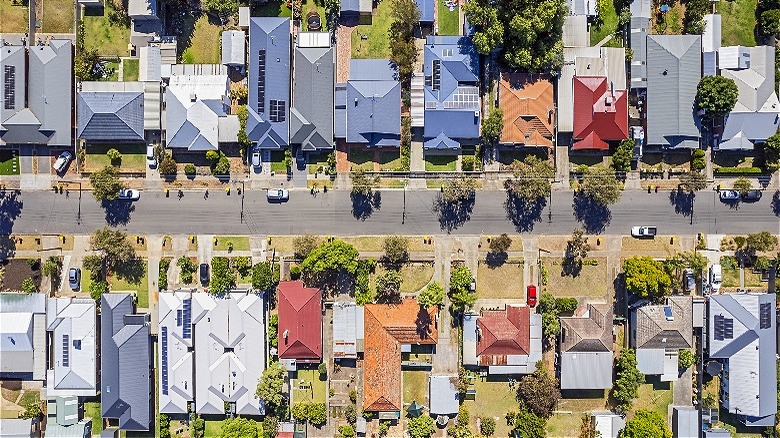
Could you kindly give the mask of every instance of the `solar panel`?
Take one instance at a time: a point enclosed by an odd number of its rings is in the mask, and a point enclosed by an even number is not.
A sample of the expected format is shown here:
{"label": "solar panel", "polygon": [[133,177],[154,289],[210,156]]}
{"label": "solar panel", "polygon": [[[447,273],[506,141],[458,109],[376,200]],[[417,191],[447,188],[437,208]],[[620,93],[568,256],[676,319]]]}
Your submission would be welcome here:
{"label": "solar panel", "polygon": [[724,317],[721,315],[715,315],[713,320],[714,326],[714,339],[720,341],[724,340]]}
{"label": "solar panel", "polygon": [[760,323],[760,329],[767,329],[771,328],[771,320],[772,316],[771,313],[772,307],[771,303],[761,303],[760,306],[760,313],[759,317]]}
{"label": "solar panel", "polygon": [[275,100],[271,99],[270,102],[270,114],[269,118],[271,122],[284,122],[286,118],[285,101],[283,100]]}
{"label": "solar panel", "polygon": [[733,339],[733,331],[734,322],[732,318],[724,318],[724,338],[727,339]]}
{"label": "solar panel", "polygon": [[183,339],[191,339],[191,333],[192,329],[191,324],[191,299],[184,299],[183,302]]}
{"label": "solar panel", "polygon": [[257,88],[258,92],[257,113],[265,113],[265,107],[264,103],[265,97],[266,61],[266,49],[260,49],[258,56],[258,79]]}
{"label": "solar panel", "polygon": [[432,90],[439,90],[441,83],[441,60],[433,60],[432,67],[433,72],[432,79]]}
{"label": "solar panel", "polygon": [[168,350],[168,336],[167,327],[161,327],[161,340],[162,350],[161,357],[162,367],[161,374],[162,388],[162,392],[164,395],[168,395],[168,358],[167,354]]}
{"label": "solar panel", "polygon": [[5,98],[4,107],[7,110],[11,110],[15,109],[15,66],[4,66],[4,100]]}
{"label": "solar panel", "polygon": [[182,324],[182,311],[183,310],[179,309],[177,311],[177,326],[181,326]]}
{"label": "solar panel", "polygon": [[69,339],[69,335],[65,334],[64,333],[62,340],[63,351],[62,354],[62,366],[64,367],[68,367],[69,365],[69,346],[70,344]]}

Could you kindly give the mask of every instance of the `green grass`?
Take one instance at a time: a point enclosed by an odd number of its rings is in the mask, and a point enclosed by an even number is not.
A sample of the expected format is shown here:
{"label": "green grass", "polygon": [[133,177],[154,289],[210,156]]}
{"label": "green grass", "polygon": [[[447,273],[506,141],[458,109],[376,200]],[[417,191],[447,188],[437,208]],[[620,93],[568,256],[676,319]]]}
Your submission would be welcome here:
{"label": "green grass", "polygon": [[139,76],[139,59],[123,59],[123,81],[137,81]]}
{"label": "green grass", "polygon": [[111,61],[105,63],[105,67],[106,71],[111,71],[112,73],[107,77],[98,79],[104,81],[118,81],[119,63]]}
{"label": "green grass", "polygon": [[322,166],[323,168],[327,167],[327,158],[329,154],[325,152],[318,154],[309,154],[307,158],[308,170],[308,174],[313,174],[317,172],[318,167]]}
{"label": "green grass", "polygon": [[367,150],[359,148],[350,148],[348,152],[348,159],[351,169],[354,170],[360,169],[370,171],[374,169],[374,150]]}
{"label": "green grass", "polygon": [[194,22],[192,17],[185,18],[185,29],[191,30],[190,45],[183,50],[182,57],[182,63],[193,63],[214,64],[220,62],[220,41],[222,29],[221,26],[214,24],[209,21],[208,16],[204,14]]}
{"label": "green grass", "polygon": [[16,151],[12,150],[4,150],[0,152],[0,175],[19,175],[20,173],[19,160]]}
{"label": "green grass", "polygon": [[116,273],[110,277],[110,289],[112,292],[117,291],[133,291],[137,292],[138,298],[138,308],[149,308],[148,276],[148,271],[146,259],[141,259],[143,266],[143,276],[136,282],[131,283],[125,278],[120,279]]}
{"label": "green grass", "polygon": [[[302,369],[297,371],[297,376],[290,381],[294,388],[293,398],[295,403],[300,402],[304,402],[325,403],[327,388],[327,378],[321,379],[320,374],[317,369]],[[310,384],[311,389],[298,390],[298,385],[301,379]]]}
{"label": "green grass", "polygon": [[12,0],[0,0],[0,33],[26,33],[28,30],[28,9],[26,5],[15,5]]}
{"label": "green grass", "polygon": [[103,14],[97,15],[89,15],[95,13],[91,10],[83,17],[83,21],[85,29],[85,45],[87,49],[96,49],[100,55],[117,56],[121,57],[125,56],[129,56],[128,46],[130,35],[130,31],[129,26],[114,25],[110,23],[108,17],[110,12],[113,8],[113,3],[107,0],[104,4]]}
{"label": "green grass", "polygon": [[287,173],[287,167],[283,163],[284,155],[284,151],[271,151],[271,157],[270,155],[271,163],[271,171],[278,173]]}
{"label": "green grass", "polygon": [[205,432],[204,434],[206,438],[213,437],[217,437],[221,436],[222,424],[222,420],[205,420]]}
{"label": "green grass", "polygon": [[590,37],[591,45],[594,46],[607,36],[614,34],[618,26],[618,16],[614,6],[614,2],[610,1],[605,1],[606,9],[598,16],[602,21],[601,26],[591,26],[590,33]]}
{"label": "green grass", "polygon": [[325,8],[323,5],[318,5],[314,0],[308,0],[303,3],[302,10],[302,18],[303,16],[302,24],[305,30],[308,30],[307,19],[306,21],[307,14],[311,11],[317,12],[321,20],[322,29],[320,32],[327,30],[327,16]]}
{"label": "green grass", "polygon": [[757,4],[756,0],[733,0],[733,1],[716,2],[718,12],[722,17],[722,44],[725,46],[740,45],[752,47],[756,45],[754,31],[756,24],[756,20],[755,13]]}
{"label": "green grass", "polygon": [[97,171],[104,167],[113,164],[106,153],[109,149],[114,148],[118,150],[122,155],[118,165],[120,172],[145,172],[146,166],[146,146],[143,144],[126,144],[118,145],[87,144],[87,154],[85,166],[86,170],[91,171]]}
{"label": "green grass", "polygon": [[739,268],[730,268],[722,267],[722,287],[740,287],[740,277]]}
{"label": "green grass", "polygon": [[511,429],[506,423],[504,416],[509,410],[515,410],[517,403],[515,396],[515,391],[509,388],[507,376],[490,376],[485,379],[477,378],[472,388],[476,390],[476,396],[474,400],[467,400],[463,403],[468,407],[471,421],[472,429],[476,431],[476,419],[479,417],[499,417],[496,421],[496,430],[494,436],[499,437],[508,436]]}
{"label": "green grass", "polygon": [[454,11],[449,11],[446,4],[446,0],[438,0],[438,26],[440,35],[460,35],[459,22],[459,7],[456,7]]}
{"label": "green grass", "polygon": [[424,371],[402,371],[403,393],[403,400],[404,406],[415,401],[419,404],[427,406],[428,404],[428,373]]}
{"label": "green grass", "polygon": [[270,1],[264,4],[261,4],[253,2],[251,9],[251,16],[280,17],[291,17],[292,15],[291,9],[287,7],[285,2],[277,1]]}
{"label": "green grass", "polygon": [[668,406],[672,403],[673,397],[672,382],[654,383],[647,383],[640,386],[638,393],[638,397],[633,406],[629,420],[635,412],[641,409],[651,410],[657,412],[662,418],[666,419],[668,415]]}
{"label": "green grass", "polygon": [[42,31],[46,33],[70,33],[74,31],[74,4],[73,0],[43,0],[43,7]]}
{"label": "green grass", "polygon": [[429,155],[425,157],[425,171],[456,171],[457,157],[453,155]]}
{"label": "green grass", "polygon": [[[400,272],[402,280],[400,288],[400,293],[416,293],[427,285],[432,279],[434,272],[434,268],[432,264],[428,263],[419,263],[415,264],[407,264],[401,267]],[[382,266],[377,266],[375,273],[371,276],[372,288],[374,288],[376,279],[382,274],[386,272],[386,268]]]}
{"label": "green grass", "polygon": [[101,406],[100,402],[84,402],[84,416],[85,418],[89,417],[92,418],[92,430],[93,434],[99,435],[102,430]]}
{"label": "green grass", "polygon": [[[372,18],[372,25],[359,25],[352,34],[352,59],[382,59],[390,57],[389,40],[390,42],[389,31],[392,20],[392,2],[382,1],[378,5],[376,14]],[[361,35],[366,35],[368,39],[362,39]]]}
{"label": "green grass", "polygon": [[400,151],[379,151],[379,164],[381,170],[393,170],[399,167],[401,163]]}
{"label": "green grass", "polygon": [[249,237],[245,236],[217,236],[217,243],[213,249],[217,251],[228,251],[228,242],[232,242],[233,246],[233,251],[248,251],[250,248],[249,241]]}

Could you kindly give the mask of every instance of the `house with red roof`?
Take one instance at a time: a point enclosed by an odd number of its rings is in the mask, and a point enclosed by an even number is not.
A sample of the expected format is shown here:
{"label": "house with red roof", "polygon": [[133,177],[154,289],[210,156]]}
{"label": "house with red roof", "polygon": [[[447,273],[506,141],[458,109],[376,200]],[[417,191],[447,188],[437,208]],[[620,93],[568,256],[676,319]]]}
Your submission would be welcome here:
{"label": "house with red roof", "polygon": [[305,288],[302,281],[283,281],[278,284],[278,355],[281,361],[287,360],[293,363],[319,363],[322,359],[322,292],[317,288]]}
{"label": "house with red roof", "polygon": [[628,138],[628,103],[626,90],[618,90],[607,82],[607,78],[602,76],[574,76],[573,81],[574,104],[573,139],[572,150],[595,150],[608,151],[610,141],[620,141]]}
{"label": "house with red roof", "polygon": [[542,342],[541,315],[531,312],[531,308],[525,305],[506,305],[503,310],[482,310],[479,314],[471,313],[464,314],[463,353],[463,365],[472,368],[487,368],[488,374],[533,374],[537,362],[542,359]]}

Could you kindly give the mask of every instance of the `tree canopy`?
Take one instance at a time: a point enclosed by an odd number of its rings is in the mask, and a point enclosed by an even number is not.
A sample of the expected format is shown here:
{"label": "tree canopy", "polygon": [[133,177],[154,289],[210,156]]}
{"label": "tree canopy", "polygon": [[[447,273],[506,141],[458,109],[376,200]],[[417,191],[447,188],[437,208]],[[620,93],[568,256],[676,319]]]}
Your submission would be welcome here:
{"label": "tree canopy", "polygon": [[224,22],[225,18],[237,13],[239,5],[236,0],[202,0],[201,5],[204,10],[218,16]]}
{"label": "tree canopy", "polygon": [[606,206],[616,203],[621,197],[622,184],[611,170],[601,167],[593,167],[584,175],[584,179],[580,187],[583,193],[597,203]]}
{"label": "tree canopy", "polygon": [[505,187],[510,195],[532,202],[550,195],[551,189],[551,184],[550,180],[554,175],[554,170],[552,164],[547,160],[543,160],[533,155],[528,155],[522,162],[515,160],[511,166],[515,178],[505,180]]}
{"label": "tree canopy", "polygon": [[222,422],[222,426],[220,438],[258,438],[258,429],[256,421],[251,419],[238,417],[238,418],[227,419]]}
{"label": "tree canopy", "polygon": [[512,426],[516,436],[527,438],[547,438],[546,425],[546,419],[535,414],[525,409],[522,409],[518,412],[510,412],[506,414],[508,424]]}
{"label": "tree canopy", "polygon": [[502,233],[500,236],[491,238],[489,245],[490,252],[496,254],[505,253],[511,248],[512,240],[506,233]]}
{"label": "tree canopy", "polygon": [[444,297],[444,290],[442,285],[435,281],[431,281],[420,293],[417,297],[417,300],[419,305],[427,308],[436,305],[441,305],[443,301]]}
{"label": "tree canopy", "polygon": [[477,184],[474,178],[463,176],[460,177],[449,179],[444,182],[443,187],[442,199],[447,203],[458,204],[468,201],[474,196]]}
{"label": "tree canopy", "polygon": [[764,231],[748,235],[745,241],[746,249],[752,252],[769,251],[774,250],[778,243],[778,238],[767,231]]}
{"label": "tree canopy", "polygon": [[252,287],[257,290],[262,291],[269,291],[278,284],[280,277],[280,273],[278,265],[267,262],[265,263],[259,263],[253,266],[252,267]]}
{"label": "tree canopy", "polygon": [[616,402],[616,412],[625,413],[630,410],[634,400],[638,395],[639,386],[645,381],[644,375],[638,371],[635,350],[631,349],[624,349],[621,352],[616,365],[617,374],[612,391],[612,395]]}
{"label": "tree canopy", "polygon": [[504,126],[503,109],[494,107],[491,108],[487,117],[484,117],[482,121],[481,132],[481,136],[485,144],[492,144],[499,139],[499,138]]}
{"label": "tree canopy", "polygon": [[536,371],[532,374],[523,376],[518,383],[517,398],[521,408],[525,408],[539,417],[547,418],[551,415],[554,408],[561,396],[559,388],[558,380],[545,368],[543,362],[539,361],[536,366]]}
{"label": "tree canopy", "polygon": [[612,157],[612,166],[616,171],[625,172],[630,171],[631,164],[631,160],[633,156],[633,149],[636,142],[632,139],[627,139],[620,142]]}
{"label": "tree canopy", "polygon": [[727,115],[734,107],[738,98],[738,89],[733,79],[722,76],[705,76],[700,81],[697,87],[696,102],[699,109],[704,110],[702,119],[709,120]]}
{"label": "tree canopy", "polygon": [[414,32],[420,17],[420,13],[414,0],[392,0],[391,11],[393,21],[390,26],[389,35],[391,58],[398,66],[399,75],[404,83],[414,71],[414,64],[417,58],[418,54],[414,44]]}
{"label": "tree canopy", "polygon": [[340,240],[331,240],[333,241],[323,243],[318,247],[311,251],[301,264],[301,270],[305,277],[312,280],[317,281],[323,280],[332,275],[344,271],[352,275],[356,274],[358,266],[358,259],[359,253],[354,247]]}
{"label": "tree canopy", "polygon": [[[776,165],[780,164],[780,133],[775,133],[767,139],[764,145],[764,157],[767,164],[776,166]],[[780,14],[780,10],[776,10],[779,16]],[[780,17],[777,18],[780,20]]]}
{"label": "tree canopy", "polygon": [[350,173],[350,177],[352,184],[352,193],[364,196],[370,196],[373,190],[378,187],[380,180],[379,176],[368,175],[363,169],[359,169]]}
{"label": "tree canopy", "polygon": [[450,276],[450,299],[453,310],[460,312],[469,307],[473,306],[476,300],[476,294],[471,289],[471,285],[473,281],[473,276],[469,268],[462,266],[452,270]]}
{"label": "tree canopy", "polygon": [[405,237],[394,235],[386,237],[383,242],[384,257],[384,261],[388,264],[395,266],[401,265],[407,261],[409,257],[408,247],[409,249],[409,239]]}
{"label": "tree canopy", "polygon": [[658,298],[665,296],[669,291],[671,286],[671,278],[664,268],[663,263],[648,256],[636,256],[625,260],[623,265],[624,279],[627,291],[643,298],[653,297]]}
{"label": "tree canopy", "polygon": [[627,422],[624,428],[620,432],[618,438],[672,438],[672,433],[668,426],[665,418],[661,416],[658,412],[650,410],[638,410],[632,419]]}
{"label": "tree canopy", "polygon": [[504,26],[500,20],[497,9],[486,1],[470,1],[465,4],[464,10],[470,24],[477,29],[473,36],[473,42],[478,53],[484,55],[488,54],[503,42]]}
{"label": "tree canopy", "polygon": [[431,436],[435,430],[435,424],[433,418],[429,415],[422,415],[418,417],[409,419],[407,423],[408,433],[413,438],[427,438]]}
{"label": "tree canopy", "polygon": [[699,191],[707,187],[706,176],[700,172],[692,171],[684,174],[680,176],[680,188],[685,191],[692,193]]}
{"label": "tree canopy", "polygon": [[122,263],[128,262],[136,257],[135,251],[126,234],[120,230],[104,227],[94,233],[90,240],[91,250],[100,252],[107,267],[113,268]]}
{"label": "tree canopy", "polygon": [[283,395],[282,388],[284,381],[285,368],[278,362],[272,362],[263,372],[257,386],[255,395],[261,399],[267,404],[276,407],[280,406],[284,400]]}
{"label": "tree canopy", "polygon": [[109,165],[91,174],[89,178],[92,189],[92,193],[97,201],[111,201],[117,199],[120,191],[123,187],[118,175],[118,172],[116,167]]}

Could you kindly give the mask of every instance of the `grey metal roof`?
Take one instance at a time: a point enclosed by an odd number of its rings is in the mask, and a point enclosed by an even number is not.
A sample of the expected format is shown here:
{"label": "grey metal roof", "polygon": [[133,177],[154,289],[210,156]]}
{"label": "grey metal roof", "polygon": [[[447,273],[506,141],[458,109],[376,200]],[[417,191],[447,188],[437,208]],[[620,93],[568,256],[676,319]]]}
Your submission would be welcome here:
{"label": "grey metal roof", "polygon": [[357,353],[363,350],[364,336],[364,315],[362,306],[357,306],[353,303],[338,302],[333,304],[333,358],[357,358]]}
{"label": "grey metal roof", "polygon": [[729,430],[725,429],[708,429],[703,431],[703,438],[730,438],[731,434]]}
{"label": "grey metal roof", "polygon": [[650,30],[650,18],[633,15],[634,6],[643,0],[636,0],[631,4],[632,12],[632,16],[630,24],[631,33],[630,36],[630,45],[632,50],[631,69],[631,88],[646,88],[647,84],[647,57],[646,44],[647,36]]}
{"label": "grey metal roof", "polygon": [[170,83],[166,91],[166,120],[167,146],[175,148],[186,148],[192,151],[198,151],[217,150],[219,141],[218,129],[219,125],[218,119],[226,114],[223,99],[227,92],[228,75],[202,75],[192,74],[174,75],[170,79]]}
{"label": "grey metal roof", "polygon": [[2,293],[0,297],[0,375],[10,377],[26,377],[26,380],[45,380],[46,366],[46,345],[45,326],[46,299],[45,295],[38,293],[32,294]]}
{"label": "grey metal roof", "polygon": [[594,0],[568,0],[569,13],[574,15],[591,16],[597,16],[596,1]]}
{"label": "grey metal roof", "polygon": [[694,104],[697,86],[701,76],[701,35],[649,35],[647,41],[647,144],[672,148],[697,148],[699,144],[699,131],[694,117],[695,109]]}
{"label": "grey metal roof", "polygon": [[645,18],[650,19],[652,15],[652,0],[633,0],[630,5],[630,10],[632,18],[637,17]]}
{"label": "grey metal roof", "polygon": [[[257,143],[260,147],[276,149],[287,146],[289,141],[290,95],[290,18],[272,17],[252,17],[250,21],[248,62],[249,68],[248,87],[249,91],[247,108],[249,115],[246,128],[247,134],[250,140]],[[283,102],[282,106],[284,113],[283,120],[271,121],[271,100]],[[265,50],[265,74],[260,78],[260,52]],[[259,88],[264,88],[264,102],[259,102]]]}
{"label": "grey metal roof", "polygon": [[592,417],[595,421],[595,428],[600,434],[600,438],[617,438],[619,433],[625,426],[626,420],[621,416],[608,411],[592,411]]}
{"label": "grey metal roof", "polygon": [[151,338],[149,326],[143,322],[142,314],[135,317],[131,294],[106,293],[101,298],[101,417],[119,419],[119,429],[144,431],[149,430],[152,417],[150,367]]}
{"label": "grey metal roof", "polygon": [[238,30],[230,30],[222,32],[221,37],[221,59],[222,64],[228,65],[243,66],[245,63],[245,32]]}
{"label": "grey metal roof", "polygon": [[[746,422],[759,423],[770,418],[773,422],[777,409],[776,374],[776,298],[774,294],[736,293],[733,294],[712,295],[709,300],[708,335],[708,346],[710,358],[722,360],[725,364],[724,373],[728,373],[728,378],[722,378],[722,390],[729,394],[723,406],[730,412],[746,416]],[[761,313],[762,305],[769,310],[763,329],[761,322]],[[722,320],[724,325],[729,326],[733,325],[733,329],[724,332],[722,328],[716,326],[716,319]]]}
{"label": "grey metal roof", "polygon": [[47,305],[47,329],[51,337],[50,353],[51,359],[50,368],[47,372],[47,396],[93,396],[97,394],[96,339],[96,308],[95,301],[89,298],[49,298]]}
{"label": "grey metal roof", "polygon": [[613,354],[610,350],[605,352],[565,352],[561,354],[561,389],[606,389],[612,387],[612,378]]}
{"label": "grey metal roof", "polygon": [[452,415],[458,413],[459,405],[459,394],[453,382],[458,377],[455,375],[431,375],[429,381],[429,395],[430,405],[429,410],[431,414],[438,415]]}
{"label": "grey metal roof", "polygon": [[721,30],[721,14],[706,14],[704,17],[705,27],[702,36],[702,46],[703,52],[709,52],[718,51],[721,46],[721,37],[722,39]]}
{"label": "grey metal roof", "polygon": [[157,0],[128,0],[128,15],[135,20],[152,19],[157,19]]}
{"label": "grey metal roof", "polygon": [[160,81],[162,76],[161,67],[161,50],[159,46],[144,46],[139,48],[139,81]]}
{"label": "grey metal roof", "polygon": [[584,47],[589,46],[590,43],[587,16],[583,15],[566,15],[563,28],[563,41],[564,47]]}
{"label": "grey metal roof", "polygon": [[79,138],[92,141],[133,141],[140,142],[144,141],[144,92],[78,92],[78,129],[77,134]]}
{"label": "grey metal roof", "polygon": [[335,65],[334,52],[331,47],[298,47],[295,51],[295,56],[293,106],[291,110],[290,125],[290,143],[302,145],[303,149],[308,151],[333,148],[334,104],[334,79]]}
{"label": "grey metal roof", "polygon": [[31,419],[16,419],[11,418],[0,421],[0,437],[18,438],[39,436],[39,433],[33,433],[33,425],[38,422]]}
{"label": "grey metal roof", "polygon": [[462,352],[462,362],[464,366],[477,366],[478,362],[476,353],[478,340],[477,337],[477,321],[479,314],[469,313],[468,312],[463,315],[463,329]]}
{"label": "grey metal roof", "polygon": [[340,13],[350,15],[355,14],[371,14],[372,10],[372,0],[345,0],[340,3]]}
{"label": "grey metal roof", "polygon": [[699,412],[696,408],[676,406],[673,409],[673,429],[675,437],[684,438],[698,438],[700,426],[699,421]]}
{"label": "grey metal roof", "polygon": [[[26,59],[24,46],[18,45],[4,45],[4,41],[0,38],[0,74],[4,75],[0,77],[3,91],[0,95],[0,131],[2,131],[2,123],[21,109],[24,108],[26,83],[25,79]],[[10,82],[13,77],[13,86],[9,87],[11,82],[6,83],[6,76]],[[13,98],[6,102],[6,96],[13,96]],[[12,88],[13,92],[7,91],[6,87]],[[6,75],[6,69],[9,69]]]}
{"label": "grey metal roof", "polygon": [[362,59],[350,61],[350,78],[346,85],[346,99],[344,103],[346,116],[346,142],[351,143],[358,143],[370,146],[398,146],[400,142],[400,121],[401,90],[400,83],[397,77],[397,67],[392,61],[385,59]]}
{"label": "grey metal roof", "polygon": [[417,6],[420,13],[420,17],[419,22],[424,23],[433,23],[434,19],[434,14],[435,0],[414,0]]}

